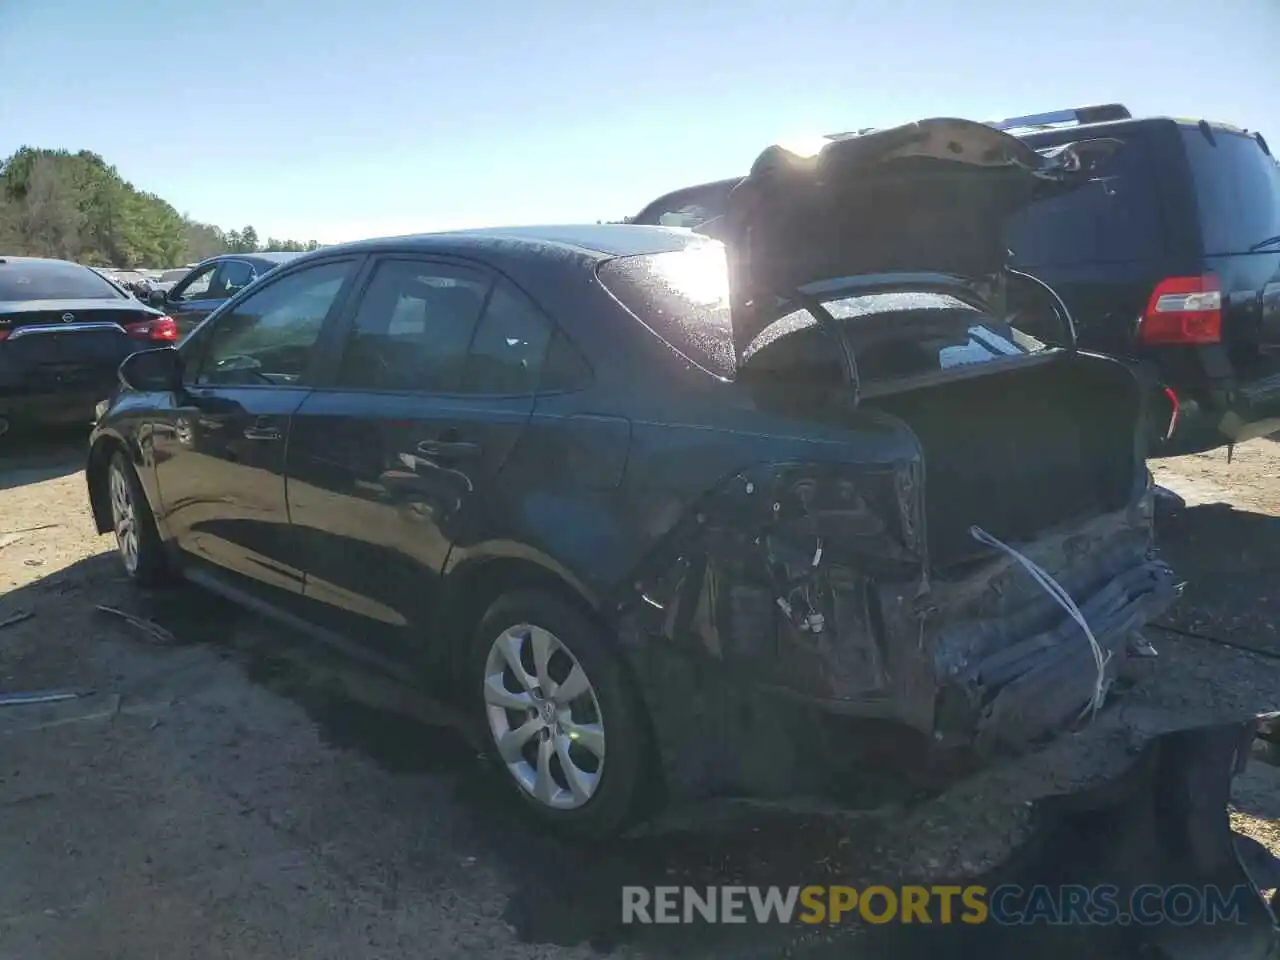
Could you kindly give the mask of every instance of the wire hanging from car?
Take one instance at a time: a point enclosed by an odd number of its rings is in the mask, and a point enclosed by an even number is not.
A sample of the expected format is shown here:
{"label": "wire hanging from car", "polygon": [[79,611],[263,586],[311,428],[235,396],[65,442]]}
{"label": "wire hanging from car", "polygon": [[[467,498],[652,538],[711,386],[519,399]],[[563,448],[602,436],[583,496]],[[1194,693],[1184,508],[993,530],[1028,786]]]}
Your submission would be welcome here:
{"label": "wire hanging from car", "polygon": [[1080,713],[1081,718],[1087,712],[1092,717],[1101,707],[1107,693],[1106,668],[1111,656],[1110,650],[1104,653],[1082,613],[1065,589],[1047,572],[1019,551],[990,534],[977,525],[970,527],[970,535],[976,540],[1001,551],[1019,563],[1027,572],[1068,614],[1082,629],[1090,645],[1097,671],[1093,694],[1085,708]]}

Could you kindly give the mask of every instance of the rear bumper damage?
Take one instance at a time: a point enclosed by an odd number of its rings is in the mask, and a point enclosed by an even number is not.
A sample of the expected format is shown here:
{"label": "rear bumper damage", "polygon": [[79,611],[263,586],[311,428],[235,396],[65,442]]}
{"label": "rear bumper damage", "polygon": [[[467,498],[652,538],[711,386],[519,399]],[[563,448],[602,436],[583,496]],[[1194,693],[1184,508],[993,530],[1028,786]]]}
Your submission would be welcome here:
{"label": "rear bumper damage", "polygon": [[[757,476],[735,479],[739,490],[751,485],[776,523],[750,525],[740,497],[707,505],[635,582],[638,602],[621,607],[618,631],[648,703],[668,795],[681,801],[728,795],[773,799],[826,795],[845,807],[907,802],[868,842],[922,851],[902,865],[902,883],[1115,887],[1120,903],[1152,889],[1212,890],[1235,912],[1228,920],[1092,923],[1070,930],[1046,924],[984,925],[959,932],[985,957],[1058,956],[1052,948],[1069,934],[1080,955],[1121,958],[1142,953],[1195,960],[1280,957],[1275,905],[1260,894],[1280,884],[1280,862],[1232,829],[1229,813],[1232,780],[1244,770],[1254,736],[1280,741],[1280,721],[1240,702],[1208,704],[1193,697],[1195,676],[1167,685],[1137,666],[1159,666],[1140,631],[1177,597],[1174,576],[1152,549],[1153,493],[1149,486],[1126,508],[1045,535],[1011,553],[983,549],[962,568],[921,583],[887,544],[878,561],[827,540],[820,551],[805,542],[806,528]],[[1097,645],[1102,671],[1082,628],[1018,558],[1041,570],[1071,595]],[[769,574],[788,535],[804,570]],[[850,522],[844,529],[881,536],[885,529]],[[856,499],[844,519],[860,514]]]}
{"label": "rear bumper damage", "polygon": [[[1131,661],[1152,653],[1140,631],[1177,598],[1173,573],[1154,553],[1152,533],[1154,499],[1149,486],[1124,509],[1047,533],[1015,551],[1068,592],[1089,626],[1098,650],[1065,608],[1015,557],[980,545],[965,565],[922,579],[905,540],[868,520],[882,511],[859,499],[847,504],[836,533],[819,518],[836,513],[817,509],[795,511],[764,481],[737,477],[730,490],[705,507],[639,575],[635,598],[621,606],[618,627],[653,720],[670,790],[677,795],[785,795],[829,788],[868,773],[867,753],[889,750],[891,762],[934,780],[983,766],[996,756],[1023,753],[1105,710],[1129,677]],[[742,491],[753,491],[769,520],[760,526],[748,522]],[[794,476],[776,467],[777,487],[794,488]],[[810,492],[811,507],[823,494]]]}

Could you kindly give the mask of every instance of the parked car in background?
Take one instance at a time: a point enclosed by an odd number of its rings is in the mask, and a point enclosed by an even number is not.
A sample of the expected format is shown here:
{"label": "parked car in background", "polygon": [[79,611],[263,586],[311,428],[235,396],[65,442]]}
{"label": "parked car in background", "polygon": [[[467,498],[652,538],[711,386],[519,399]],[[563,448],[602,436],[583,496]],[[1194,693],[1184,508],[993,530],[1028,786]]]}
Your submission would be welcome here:
{"label": "parked car in background", "polygon": [[[983,124],[937,119],[827,147],[827,179],[775,152],[751,175],[737,227],[721,244],[685,230],[619,225],[467,231],[335,245],[286,264],[228,301],[176,348],[138,353],[120,368],[124,383],[91,436],[86,482],[99,531],[114,531],[125,573],[143,583],[177,572],[246,603],[291,619],[396,674],[437,680],[468,706],[502,778],[546,822],[590,836],[616,832],[660,784],[674,796],[821,791],[857,769],[855,719],[893,729],[901,756],[993,756],[1030,747],[1103,705],[1139,628],[1174,600],[1174,578],[1151,548],[1152,495],[1140,435],[1141,392],[1127,364],[1076,350],[1065,312],[1054,304],[1055,344],[1010,325],[994,300],[1005,272],[1002,214],[1036,194],[1071,190],[1086,168],[1075,150],[1047,156]],[[869,207],[879,212],[867,242],[851,242],[843,224]]]}
{"label": "parked car in background", "polygon": [[218,306],[259,278],[279,266],[297,257],[298,253],[265,252],[248,254],[226,254],[213,257],[199,263],[168,289],[157,289],[147,294],[147,302],[165,312],[177,321],[180,335],[185,335]]}
{"label": "parked car in background", "polygon": [[[1015,265],[1047,282],[1071,308],[1081,346],[1146,365],[1159,385],[1151,399],[1162,435],[1177,427],[1156,452],[1172,454],[1207,448],[1280,429],[1280,167],[1262,135],[1203,120],[1133,117],[1122,105],[1104,105],[1008,119],[991,124],[1040,149],[1089,138],[1117,140],[1122,146],[1103,160],[1087,188],[1031,204],[1011,218],[1007,231]],[[721,214],[739,177],[677,190],[651,202],[631,222],[695,227]]]}
{"label": "parked car in background", "polygon": [[1101,120],[1054,114],[1007,120],[1000,124],[1039,150],[1086,137],[1111,137],[1124,145],[1101,166],[1093,182],[1070,198],[1047,199],[1014,216],[1008,238],[1016,265],[1048,282],[1065,300],[1075,316],[1081,343],[1088,348],[1152,364],[1174,398],[1178,427],[1165,453],[1189,452],[1280,430],[1280,168],[1263,136],[1221,123],[1163,118],[1132,118],[1122,107],[1114,118]]}
{"label": "parked car in background", "polygon": [[96,403],[116,389],[116,368],[127,355],[145,347],[172,342],[178,337],[175,323],[161,312],[137,301],[93,269],[65,261],[22,257],[0,257],[0,420],[20,422],[90,422]]}

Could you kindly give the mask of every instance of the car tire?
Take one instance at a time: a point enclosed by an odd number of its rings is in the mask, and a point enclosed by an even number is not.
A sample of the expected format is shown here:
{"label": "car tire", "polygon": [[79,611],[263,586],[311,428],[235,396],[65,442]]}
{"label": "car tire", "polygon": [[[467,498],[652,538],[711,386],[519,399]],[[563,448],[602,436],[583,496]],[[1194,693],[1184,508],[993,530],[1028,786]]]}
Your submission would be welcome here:
{"label": "car tire", "polygon": [[166,558],[153,513],[134,466],[123,451],[117,451],[109,462],[106,481],[113,530],[119,555],[127,576],[137,584],[148,587],[160,585],[168,580],[169,571]]}
{"label": "car tire", "polygon": [[486,751],[496,769],[538,819],[564,835],[584,840],[602,840],[619,834],[632,819],[638,807],[648,754],[643,710],[621,658],[606,631],[572,605],[544,591],[520,590],[503,595],[488,609],[476,629],[468,675]]}

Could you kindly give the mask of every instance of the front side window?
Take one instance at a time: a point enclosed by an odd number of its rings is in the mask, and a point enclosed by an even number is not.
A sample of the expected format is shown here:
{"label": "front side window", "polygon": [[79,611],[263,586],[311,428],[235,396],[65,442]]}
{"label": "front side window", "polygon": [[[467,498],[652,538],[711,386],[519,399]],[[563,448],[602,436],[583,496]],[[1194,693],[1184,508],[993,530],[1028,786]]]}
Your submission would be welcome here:
{"label": "front side window", "polygon": [[318,264],[284,277],[247,296],[226,312],[216,317],[208,334],[207,349],[195,381],[197,385],[233,386],[294,385],[301,382],[327,316],[353,270],[352,260]]}
{"label": "front side window", "polygon": [[251,265],[241,260],[228,260],[221,263],[213,276],[208,295],[211,299],[227,299],[235,295],[255,278],[255,273]]}
{"label": "front side window", "polygon": [[203,299],[208,296],[215,271],[219,265],[215,263],[199,269],[191,274],[187,280],[177,286],[173,292],[173,300],[193,301]]}
{"label": "front side window", "polygon": [[337,382],[340,387],[393,391],[456,392],[462,389],[469,346],[490,288],[490,278],[480,271],[448,264],[409,260],[388,260],[379,264],[361,299],[344,351]]}

